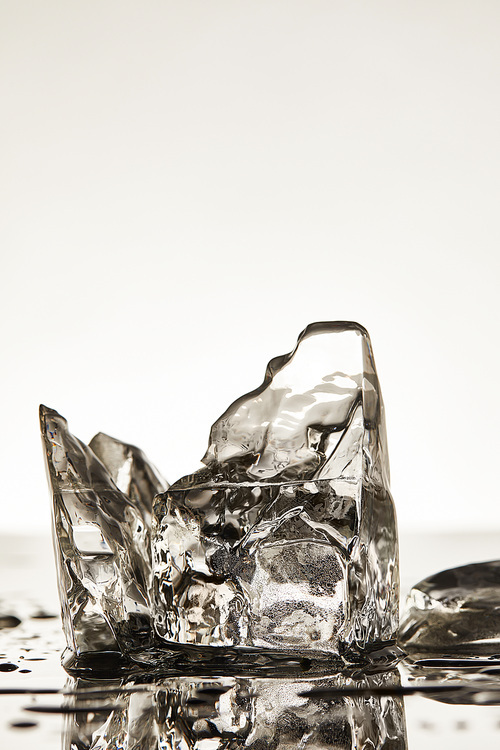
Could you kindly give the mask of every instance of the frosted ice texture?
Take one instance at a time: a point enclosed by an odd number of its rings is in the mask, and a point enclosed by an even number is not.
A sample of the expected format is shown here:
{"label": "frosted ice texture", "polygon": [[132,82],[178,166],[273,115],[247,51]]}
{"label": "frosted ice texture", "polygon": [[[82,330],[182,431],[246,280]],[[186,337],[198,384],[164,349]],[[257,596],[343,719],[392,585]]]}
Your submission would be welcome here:
{"label": "frosted ice texture", "polygon": [[404,610],[401,624],[400,641],[403,647],[413,655],[424,657],[474,657],[497,656],[500,652],[500,560],[471,564],[443,571],[425,579],[413,587],[408,597]]}
{"label": "frosted ice texture", "polygon": [[[357,748],[404,750],[407,746],[403,698],[392,695],[369,694],[371,690],[384,690],[399,685],[398,674],[385,673],[356,679],[342,675],[318,679],[202,678],[184,677],[174,678],[164,685],[151,685],[149,691],[134,691],[134,686],[125,685],[122,692],[116,685],[107,696],[105,686],[78,681],[79,696],[80,712],[73,714],[67,723],[64,746],[68,748],[111,750],[121,747],[154,750],[222,750],[228,748],[232,750],[353,750]],[[82,722],[86,687],[99,687],[103,704],[117,706],[104,712],[95,711],[96,698],[88,698],[93,704],[92,722]],[[338,691],[335,698],[322,696],[321,689]],[[350,690],[350,695],[341,695],[344,689]]]}
{"label": "frosted ice texture", "polygon": [[155,500],[153,516],[153,555],[155,628],[167,644],[219,647],[246,647],[305,653],[348,654],[373,649],[394,639],[398,623],[398,556],[395,512],[389,489],[389,471],[382,400],[369,337],[365,329],[354,323],[316,323],[304,330],[293,352],[270,361],[262,386],[235,401],[212,427],[203,469],[182,479]]}
{"label": "frosted ice texture", "polygon": [[147,647],[152,641],[150,586],[151,571],[150,522],[153,496],[168,486],[139,449],[99,433],[88,447],[69,432],[67,421],[54,410],[41,406],[40,411],[41,428],[53,501],[54,538],[63,622],[68,647],[77,655],[87,652],[110,650],[126,652],[133,647]]}

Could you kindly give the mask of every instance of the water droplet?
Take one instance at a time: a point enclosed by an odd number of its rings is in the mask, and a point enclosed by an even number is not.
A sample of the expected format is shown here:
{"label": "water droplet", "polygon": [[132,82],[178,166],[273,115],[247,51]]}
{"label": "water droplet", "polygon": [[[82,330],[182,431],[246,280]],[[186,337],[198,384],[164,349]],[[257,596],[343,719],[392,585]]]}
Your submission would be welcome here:
{"label": "water droplet", "polygon": [[7,662],[8,663],[4,663],[0,664],[0,671],[3,672],[10,672],[14,671],[18,669],[18,666],[14,664]]}

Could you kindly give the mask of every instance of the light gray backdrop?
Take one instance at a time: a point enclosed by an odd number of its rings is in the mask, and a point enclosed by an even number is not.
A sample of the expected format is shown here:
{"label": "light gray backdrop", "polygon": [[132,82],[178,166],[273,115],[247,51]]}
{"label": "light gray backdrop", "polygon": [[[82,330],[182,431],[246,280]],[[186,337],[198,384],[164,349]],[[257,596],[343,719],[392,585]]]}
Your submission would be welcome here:
{"label": "light gray backdrop", "polygon": [[49,507],[37,429],[37,405],[41,401],[63,412],[75,434],[87,440],[99,429],[141,446],[171,480],[199,466],[211,424],[234,398],[260,383],[269,357],[291,350],[300,329],[313,320],[354,319],[364,324],[371,333],[386,404],[394,492],[402,528],[477,529],[500,527],[497,483],[500,410],[497,394],[500,153],[500,3],[447,0],[352,2],[332,0],[189,0],[105,1],[3,0],[0,10],[1,192],[1,319],[2,331],[1,530],[49,529]]}

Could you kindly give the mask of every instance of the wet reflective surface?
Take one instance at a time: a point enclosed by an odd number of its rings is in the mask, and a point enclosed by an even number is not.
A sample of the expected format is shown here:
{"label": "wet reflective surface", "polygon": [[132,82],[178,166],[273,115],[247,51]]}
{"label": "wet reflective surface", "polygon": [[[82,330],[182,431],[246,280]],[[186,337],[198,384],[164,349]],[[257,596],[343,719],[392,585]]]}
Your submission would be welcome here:
{"label": "wet reflective surface", "polygon": [[[368,748],[426,748],[496,746],[500,731],[500,659],[478,658],[474,663],[438,657],[422,662],[402,661],[396,670],[382,670],[380,665],[369,674],[362,670],[333,674],[317,674],[306,662],[277,677],[265,676],[202,674],[199,665],[188,674],[151,677],[146,672],[134,677],[103,675],[99,678],[69,676],[60,666],[60,655],[65,645],[58,610],[56,581],[50,539],[2,538],[0,548],[1,582],[0,605],[0,748],[54,748],[194,748],[208,750],[219,748]],[[402,569],[409,583],[417,579],[422,560],[413,554],[411,566]],[[442,559],[425,563],[437,569],[443,566]],[[488,552],[495,547],[496,540],[491,534]],[[487,544],[479,539],[478,547],[486,550]],[[449,556],[450,565],[458,561]]]}
{"label": "wet reflective surface", "polygon": [[[397,672],[355,680],[339,676],[309,680],[305,677],[287,678],[203,678],[181,677],[150,685],[132,684],[113,685],[109,683],[100,685],[82,680],[67,685],[67,690],[76,689],[77,696],[68,695],[63,707],[73,711],[66,722],[64,737],[65,747],[95,747],[98,738],[98,747],[114,748],[123,746],[157,748],[220,748],[336,747],[340,748],[363,747],[369,739],[373,747],[407,747],[402,697],[387,694],[369,695],[371,687],[387,687],[399,682]],[[353,689],[353,694],[343,695],[342,691],[347,685]],[[360,688],[368,690],[366,696],[355,692]],[[95,717],[89,722],[87,717],[90,710]]]}

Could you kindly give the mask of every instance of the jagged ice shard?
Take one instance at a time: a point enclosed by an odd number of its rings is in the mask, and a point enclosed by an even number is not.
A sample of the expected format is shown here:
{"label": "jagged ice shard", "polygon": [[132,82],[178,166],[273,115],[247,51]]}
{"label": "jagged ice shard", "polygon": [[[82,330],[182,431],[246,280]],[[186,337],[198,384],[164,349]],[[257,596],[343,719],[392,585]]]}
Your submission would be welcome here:
{"label": "jagged ice shard", "polygon": [[140,450],[100,433],[86,446],[69,432],[66,420],[53,410],[43,406],[40,410],[41,427],[53,500],[53,528],[63,623],[68,647],[73,654],[80,655],[90,652],[111,651],[126,653],[133,648],[147,648],[152,642],[150,583],[151,572],[150,535],[150,521],[153,496],[168,486]]}
{"label": "jagged ice shard", "polygon": [[337,654],[348,658],[395,641],[398,623],[398,555],[395,513],[389,489],[389,472],[382,399],[367,330],[354,323],[316,323],[304,330],[293,352],[270,361],[262,386],[235,401],[212,427],[203,469],[182,479],[155,500],[153,514],[153,591],[155,630],[166,644],[265,649],[296,654]]}
{"label": "jagged ice shard", "polygon": [[360,656],[396,641],[399,596],[397,528],[390,490],[383,406],[368,333],[356,323],[315,323],[303,332],[294,351],[270,361],[262,386],[235,401],[212,427],[203,468],[169,487],[139,449],[99,433],[87,446],[69,432],[66,420],[50,408],[41,407],[41,426],[53,499],[54,533],[64,627],[70,652],[76,656],[105,651],[117,652],[149,665],[179,653],[217,654],[238,651],[241,658],[257,653],[358,661]]}

